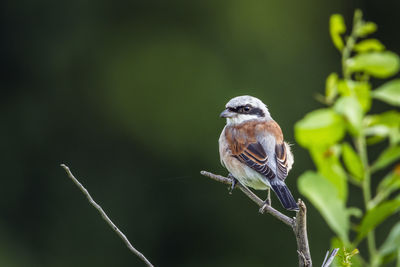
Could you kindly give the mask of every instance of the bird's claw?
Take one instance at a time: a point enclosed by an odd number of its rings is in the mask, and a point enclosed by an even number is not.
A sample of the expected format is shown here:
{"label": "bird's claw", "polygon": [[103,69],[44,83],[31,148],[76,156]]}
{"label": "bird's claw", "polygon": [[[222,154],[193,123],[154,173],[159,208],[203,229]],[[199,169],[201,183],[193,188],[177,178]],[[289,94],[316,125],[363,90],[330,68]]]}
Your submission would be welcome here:
{"label": "bird's claw", "polygon": [[232,181],[231,186],[229,192],[229,194],[232,194],[232,192],[234,189],[238,181],[237,180],[230,172],[228,175],[228,179],[229,177]]}
{"label": "bird's claw", "polygon": [[259,213],[264,214],[264,212],[267,206],[270,206],[269,202],[268,204],[266,200],[260,209],[259,208]]}
{"label": "bird's claw", "polygon": [[271,206],[272,202],[271,201],[270,192],[270,188],[268,188],[267,191],[267,196],[266,200],[265,200],[263,205],[259,210],[260,213],[263,214],[265,210],[265,209],[267,206]]}

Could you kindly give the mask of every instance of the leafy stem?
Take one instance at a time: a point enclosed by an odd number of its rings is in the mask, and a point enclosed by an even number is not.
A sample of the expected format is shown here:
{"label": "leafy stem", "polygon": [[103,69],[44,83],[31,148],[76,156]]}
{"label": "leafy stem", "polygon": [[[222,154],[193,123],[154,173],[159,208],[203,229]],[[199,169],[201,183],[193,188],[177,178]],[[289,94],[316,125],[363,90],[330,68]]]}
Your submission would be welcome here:
{"label": "leafy stem", "polygon": [[353,21],[353,27],[350,36],[347,37],[346,44],[342,51],[342,61],[343,77],[348,80],[351,79],[351,73],[348,68],[347,66],[347,62],[350,57],[357,39],[358,37],[358,33],[359,29],[362,24],[362,14],[360,10],[356,10]]}
{"label": "leafy stem", "polygon": [[[400,210],[400,195],[393,199],[388,197],[400,189],[399,168],[392,169],[380,182],[376,189],[376,194],[372,194],[371,178],[373,173],[390,165],[400,158],[400,114],[394,110],[366,116],[371,107],[372,99],[377,99],[395,106],[400,106],[400,79],[394,79],[373,90],[369,78],[389,78],[400,71],[400,58],[397,54],[385,50],[385,46],[377,39],[365,37],[377,31],[377,25],[373,22],[363,20],[361,10],[355,10],[353,25],[347,36],[342,36],[347,32],[343,16],[334,13],[330,18],[330,33],[334,46],[341,52],[342,77],[333,72],[326,78],[325,97],[318,96],[321,103],[326,103],[328,107],[312,111],[295,125],[296,140],[309,150],[316,165],[318,171],[307,171],[299,179],[299,189],[319,210],[337,236],[333,240],[333,244],[342,248],[339,254],[342,266],[368,266],[375,267],[384,262],[392,261],[396,257],[395,253],[400,246],[400,222],[393,227],[384,243],[377,248],[375,237],[375,228],[389,216]],[[363,196],[363,204],[360,208],[347,206],[348,184],[352,184],[360,188]],[[367,145],[380,142],[389,138],[389,145],[378,157],[373,164],[369,164]],[[352,253],[365,238],[369,261],[365,263],[360,254]],[[352,243],[348,242],[350,230],[357,233]],[[359,221],[354,228],[351,216],[358,217]],[[353,139],[352,145],[344,138],[350,135]],[[363,206],[365,213],[360,212]]]}
{"label": "leafy stem", "polygon": [[[366,148],[366,141],[365,137],[362,133],[360,136],[356,138],[356,146],[362,163],[364,168],[364,175],[362,184],[362,188],[365,208],[367,212],[371,207],[370,203],[371,199],[371,187],[370,183],[371,177],[370,170],[368,162],[368,156]],[[375,233],[373,229],[367,234],[367,244],[369,252],[371,259],[370,257],[371,266],[375,266],[378,261],[377,257],[378,257],[376,249],[375,237]]]}

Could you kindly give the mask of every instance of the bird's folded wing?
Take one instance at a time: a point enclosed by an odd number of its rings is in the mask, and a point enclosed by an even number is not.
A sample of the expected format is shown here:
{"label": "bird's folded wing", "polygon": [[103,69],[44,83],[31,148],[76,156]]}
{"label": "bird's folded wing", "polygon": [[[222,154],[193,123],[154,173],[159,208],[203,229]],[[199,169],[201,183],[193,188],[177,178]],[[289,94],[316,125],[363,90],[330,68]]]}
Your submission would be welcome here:
{"label": "bird's folded wing", "polygon": [[253,169],[259,173],[265,176],[270,179],[271,179],[275,177],[275,175],[272,170],[271,170],[267,164],[268,161],[268,157],[265,151],[260,143],[256,142],[257,143],[251,143],[239,154],[235,156],[237,159],[244,163],[249,167]]}
{"label": "bird's folded wing", "polygon": [[277,166],[277,176],[280,180],[284,181],[288,174],[287,150],[284,142],[280,144],[276,144],[275,149],[276,160]]}

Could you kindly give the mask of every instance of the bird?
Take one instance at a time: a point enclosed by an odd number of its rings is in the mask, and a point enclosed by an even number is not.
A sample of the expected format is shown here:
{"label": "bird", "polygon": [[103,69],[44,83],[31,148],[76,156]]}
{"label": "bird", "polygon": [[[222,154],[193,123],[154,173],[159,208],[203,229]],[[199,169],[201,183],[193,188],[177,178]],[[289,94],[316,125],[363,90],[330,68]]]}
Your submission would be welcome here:
{"label": "bird", "polygon": [[226,124],[220,135],[219,142],[219,151],[221,163],[229,172],[229,176],[233,178],[232,189],[234,188],[235,182],[239,181],[243,185],[258,190],[268,190],[268,197],[263,205],[271,205],[270,194],[270,188],[276,194],[282,205],[287,210],[296,211],[300,210],[298,206],[285,182],[285,180],[294,163],[294,159],[289,144],[285,142],[282,131],[278,123],[273,120],[267,107],[262,101],[255,97],[247,95],[233,97],[226,105],[219,117],[226,118]]}

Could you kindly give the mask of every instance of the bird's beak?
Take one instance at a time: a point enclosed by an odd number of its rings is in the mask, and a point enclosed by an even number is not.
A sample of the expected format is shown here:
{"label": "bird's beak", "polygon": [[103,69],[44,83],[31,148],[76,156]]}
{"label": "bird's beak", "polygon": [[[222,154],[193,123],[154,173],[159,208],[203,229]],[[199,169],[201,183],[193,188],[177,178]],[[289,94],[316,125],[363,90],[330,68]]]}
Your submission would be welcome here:
{"label": "bird's beak", "polygon": [[230,118],[234,116],[235,114],[235,113],[230,111],[227,109],[225,109],[220,115],[220,117],[225,118]]}

